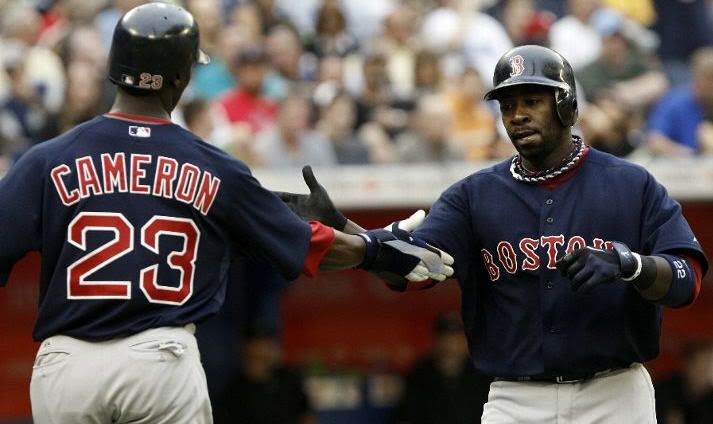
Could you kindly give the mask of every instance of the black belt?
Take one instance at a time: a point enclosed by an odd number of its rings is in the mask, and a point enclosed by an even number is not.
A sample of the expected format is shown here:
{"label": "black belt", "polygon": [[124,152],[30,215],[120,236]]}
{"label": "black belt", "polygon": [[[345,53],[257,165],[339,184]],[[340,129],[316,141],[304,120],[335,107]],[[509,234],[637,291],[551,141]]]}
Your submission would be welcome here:
{"label": "black belt", "polygon": [[578,383],[612,373],[616,371],[622,370],[630,367],[632,365],[627,365],[593,372],[558,375],[543,375],[514,377],[495,377],[494,381],[536,382],[540,382],[561,384]]}

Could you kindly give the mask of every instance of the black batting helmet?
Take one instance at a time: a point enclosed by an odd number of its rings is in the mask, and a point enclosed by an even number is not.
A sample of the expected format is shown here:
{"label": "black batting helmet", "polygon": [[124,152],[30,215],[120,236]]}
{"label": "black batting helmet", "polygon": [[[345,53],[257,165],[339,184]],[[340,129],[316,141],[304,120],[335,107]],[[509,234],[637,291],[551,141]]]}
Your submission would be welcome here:
{"label": "black batting helmet", "polygon": [[576,122],[578,114],[575,80],[572,68],[565,58],[555,51],[545,47],[534,45],[525,45],[511,49],[502,56],[496,65],[493,77],[493,88],[484,95],[486,100],[498,99],[499,94],[505,88],[518,85],[540,85],[554,88],[557,115],[564,126],[572,126]]}
{"label": "black batting helmet", "polygon": [[191,67],[196,63],[209,63],[209,57],[199,49],[199,31],[197,23],[191,14],[182,8],[169,3],[153,2],[135,7],[122,16],[115,29],[109,57],[109,80],[118,85],[143,90],[161,90],[166,83],[188,79]]}

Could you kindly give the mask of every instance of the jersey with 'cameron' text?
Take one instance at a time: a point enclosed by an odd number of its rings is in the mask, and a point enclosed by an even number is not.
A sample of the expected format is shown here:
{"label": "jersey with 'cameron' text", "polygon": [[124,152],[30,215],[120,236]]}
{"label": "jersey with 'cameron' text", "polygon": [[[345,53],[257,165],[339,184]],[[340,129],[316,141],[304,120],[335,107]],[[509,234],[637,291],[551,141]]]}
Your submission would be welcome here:
{"label": "jersey with 'cameron' text", "polygon": [[590,148],[580,165],[570,177],[554,188],[517,181],[511,176],[509,160],[475,173],[450,187],[437,201],[416,234],[454,256],[456,277],[462,290],[462,311],[472,357],[477,368],[492,376],[515,377],[589,373],[649,360],[658,354],[661,314],[661,306],[643,299],[631,284],[620,281],[600,285],[585,293],[572,290],[570,281],[555,268],[556,261],[575,249],[584,247],[611,248],[611,241],[621,241],[640,254],[675,253],[687,255],[699,261],[705,273],[707,263],[701,247],[681,213],[680,205],[669,197],[665,189],[642,167]]}
{"label": "jersey with 'cameron' text", "polygon": [[42,257],[39,310],[33,336],[37,341],[59,333],[92,341],[135,333],[153,327],[182,325],[200,320],[217,311],[222,305],[230,260],[235,254],[271,262],[287,279],[294,279],[303,269],[311,235],[310,226],[291,212],[274,194],[260,186],[245,165],[167,120],[108,113],[89,121],[52,140],[37,145],[21,157],[0,183],[0,285],[4,285],[14,263],[30,250],[39,250]]}

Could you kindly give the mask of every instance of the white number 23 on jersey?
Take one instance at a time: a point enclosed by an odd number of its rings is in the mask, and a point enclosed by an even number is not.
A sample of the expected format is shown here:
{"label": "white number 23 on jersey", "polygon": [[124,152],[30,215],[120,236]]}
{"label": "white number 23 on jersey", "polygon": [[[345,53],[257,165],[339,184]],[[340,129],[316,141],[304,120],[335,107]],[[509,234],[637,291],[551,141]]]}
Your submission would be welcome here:
{"label": "white number 23 on jersey", "polygon": [[[87,251],[87,235],[92,232],[106,232],[113,233],[113,239],[88,253],[67,267],[67,299],[131,299],[131,281],[88,281],[86,277],[122,257],[134,251],[134,227],[121,213],[83,212],[74,218],[68,227],[67,237],[69,243],[83,251]],[[193,221],[189,219],[156,215],[152,217],[141,229],[141,246],[158,255],[161,237],[180,237],[183,241],[182,251],[172,251],[166,258],[169,267],[178,271],[180,275],[178,285],[160,284],[157,280],[159,264],[149,265],[139,271],[139,286],[149,302],[174,305],[183,305],[192,296],[195,270],[195,263],[200,236],[200,232]]]}

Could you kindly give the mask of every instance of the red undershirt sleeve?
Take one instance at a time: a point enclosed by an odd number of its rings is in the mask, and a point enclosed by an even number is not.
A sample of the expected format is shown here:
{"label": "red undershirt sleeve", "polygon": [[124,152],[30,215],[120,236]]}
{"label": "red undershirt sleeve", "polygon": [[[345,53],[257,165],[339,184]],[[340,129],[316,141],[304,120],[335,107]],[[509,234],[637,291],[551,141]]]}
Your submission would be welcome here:
{"label": "red undershirt sleeve", "polygon": [[304,266],[302,273],[310,278],[314,278],[317,274],[321,260],[332,245],[336,237],[335,230],[317,221],[309,221],[312,233]]}

